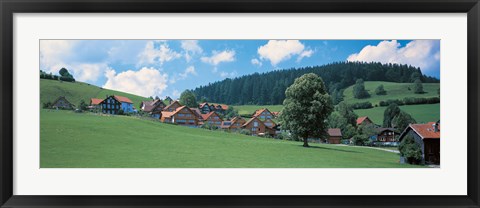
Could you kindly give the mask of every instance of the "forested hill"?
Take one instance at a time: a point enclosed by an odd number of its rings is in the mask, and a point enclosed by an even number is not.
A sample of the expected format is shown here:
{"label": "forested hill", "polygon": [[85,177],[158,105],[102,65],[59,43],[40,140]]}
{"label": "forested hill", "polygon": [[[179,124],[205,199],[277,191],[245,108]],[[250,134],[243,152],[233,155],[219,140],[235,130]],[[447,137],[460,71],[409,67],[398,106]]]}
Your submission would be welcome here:
{"label": "forested hill", "polygon": [[358,78],[367,81],[377,81],[400,82],[402,83],[413,82],[418,78],[425,83],[438,83],[439,79],[423,75],[419,68],[406,65],[373,63],[347,62],[335,62],[327,65],[283,70],[277,70],[265,73],[256,73],[239,77],[232,79],[227,79],[196,88],[194,91],[198,99],[205,98],[210,102],[241,105],[244,104],[256,104],[261,105],[278,104],[282,104],[285,97],[284,93],[287,87],[291,85],[297,77],[307,73],[315,73],[322,77],[331,94],[354,84]]}

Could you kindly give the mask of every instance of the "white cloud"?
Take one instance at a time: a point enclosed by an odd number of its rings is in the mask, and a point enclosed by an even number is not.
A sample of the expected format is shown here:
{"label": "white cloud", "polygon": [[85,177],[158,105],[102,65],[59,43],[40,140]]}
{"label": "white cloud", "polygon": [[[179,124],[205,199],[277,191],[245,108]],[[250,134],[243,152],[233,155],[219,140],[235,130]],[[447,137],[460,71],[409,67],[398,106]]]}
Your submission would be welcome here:
{"label": "white cloud", "polygon": [[202,57],[201,60],[202,62],[211,64],[215,66],[223,62],[231,62],[235,60],[235,51],[233,50],[227,50],[219,52],[217,51],[212,51],[212,56],[208,57]]}
{"label": "white cloud", "polygon": [[139,60],[137,65],[140,66],[146,64],[160,64],[160,65],[164,63],[181,57],[181,54],[171,49],[166,42],[167,41],[161,41],[156,40],[156,41],[148,41],[144,49],[138,56]]}
{"label": "white cloud", "polygon": [[220,76],[223,78],[232,78],[236,76],[237,74],[237,72],[236,71],[230,72],[231,73],[225,72],[224,71],[220,73]]}
{"label": "white cloud", "polygon": [[417,67],[419,67],[423,70],[429,70],[439,59],[438,51],[434,50],[438,47],[438,41],[432,40],[415,40],[410,42],[403,47],[395,40],[390,41],[383,41],[375,46],[369,45],[364,47],[359,53],[352,54],[347,58],[347,62],[348,61],[376,62],[389,63],[408,64]]}
{"label": "white cloud", "polygon": [[202,48],[198,45],[198,41],[196,40],[184,40],[182,41],[181,42],[181,48],[185,50],[185,58],[187,62],[190,62],[191,58],[192,60],[192,55],[199,54],[200,54],[203,52]]}
{"label": "white cloud", "polygon": [[300,60],[304,57],[310,57],[314,52],[310,50],[304,52],[305,47],[300,41],[296,40],[271,40],[266,44],[259,47],[257,51],[260,56],[260,59],[266,59],[270,61],[273,66],[274,66],[281,62],[289,59],[295,55],[300,55],[306,52],[300,59]]}
{"label": "white cloud", "polygon": [[305,57],[311,57],[311,55],[315,52],[312,50],[308,50],[304,51],[301,53],[300,54],[297,58],[297,62],[299,62]]}
{"label": "white cloud", "polygon": [[145,97],[157,95],[160,96],[167,87],[167,82],[168,78],[167,74],[163,74],[158,70],[152,67],[148,68],[144,67],[137,71],[128,70],[117,74],[114,69],[108,69],[105,73],[107,80],[103,87],[109,89],[117,90],[143,96]]}
{"label": "white cloud", "polygon": [[188,66],[190,67],[186,68],[184,72],[179,74],[180,78],[181,78],[185,79],[189,74],[196,75],[197,75],[196,70],[195,72],[195,67],[193,66]]}
{"label": "white cloud", "polygon": [[253,59],[251,59],[251,63],[254,65],[256,65],[260,67],[262,66],[262,62],[255,58]]}

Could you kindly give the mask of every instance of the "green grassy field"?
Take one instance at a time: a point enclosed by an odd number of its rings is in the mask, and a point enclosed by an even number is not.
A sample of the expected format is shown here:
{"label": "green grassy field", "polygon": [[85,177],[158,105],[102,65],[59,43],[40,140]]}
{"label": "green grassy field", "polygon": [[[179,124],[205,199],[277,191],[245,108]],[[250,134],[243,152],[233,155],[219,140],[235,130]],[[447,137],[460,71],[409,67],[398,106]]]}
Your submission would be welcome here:
{"label": "green grassy field", "polygon": [[133,101],[136,108],[138,108],[141,101],[149,100],[150,99],[139,96],[127,93],[112,90],[104,89],[100,87],[94,85],[90,85],[86,83],[78,82],[73,83],[69,82],[62,82],[54,80],[40,79],[40,107],[44,103],[49,101],[52,102],[56,100],[60,96],[64,96],[73,104],[78,106],[78,105],[82,99],[89,105],[90,98],[104,98],[108,95],[113,95],[113,94],[127,97]]}
{"label": "green grassy field", "polygon": [[[424,123],[432,121],[436,121],[440,119],[440,104],[424,104],[422,105],[408,105],[400,106],[400,110],[401,109],[408,113],[419,123]],[[379,124],[383,124],[383,115],[386,107],[376,107],[369,109],[362,109],[354,110],[359,117],[364,116],[368,116],[374,123]]]}
{"label": "green grassy field", "polygon": [[276,140],[215,131],[164,124],[156,121],[145,120],[134,117],[118,116],[105,116],[86,113],[74,113],[70,111],[43,110],[41,111],[40,128],[40,168],[249,168],[398,168],[423,167],[403,164],[399,164],[399,155],[397,154],[374,149],[320,144],[312,144],[313,148],[304,148],[300,142]]}
{"label": "green grassy field", "polygon": [[235,106],[232,106],[239,111],[239,114],[252,114],[257,110],[262,108],[266,108],[270,110],[270,111],[277,112],[282,110],[283,106],[284,105],[239,105]]}
{"label": "green grassy field", "polygon": [[[344,100],[350,104],[369,101],[374,105],[378,103],[383,100],[394,99],[402,99],[406,97],[438,97],[438,91],[437,91],[440,87],[440,83],[424,83],[423,85],[424,91],[427,93],[421,94],[415,94],[413,91],[413,83],[397,83],[391,82],[371,81],[367,81],[365,84],[365,89],[370,93],[371,97],[366,99],[357,99],[353,97],[353,85],[349,87],[344,90]],[[387,95],[376,95],[375,90],[380,84],[384,84],[384,88],[387,92]],[[407,90],[409,86],[412,90]]]}

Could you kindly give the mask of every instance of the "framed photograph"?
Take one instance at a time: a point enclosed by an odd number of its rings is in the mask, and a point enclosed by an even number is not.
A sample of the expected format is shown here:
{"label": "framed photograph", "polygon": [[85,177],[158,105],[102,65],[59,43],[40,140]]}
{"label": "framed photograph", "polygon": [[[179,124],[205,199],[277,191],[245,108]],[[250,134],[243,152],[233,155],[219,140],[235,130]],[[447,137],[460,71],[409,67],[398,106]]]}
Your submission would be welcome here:
{"label": "framed photograph", "polygon": [[36,1],[2,1],[1,63],[2,67],[0,207],[66,207],[73,206],[96,207],[112,206],[185,207],[359,207],[363,206],[438,207],[479,207],[478,101],[479,97],[479,0],[457,1],[447,0],[399,2],[395,1],[293,1],[265,0],[253,2],[231,1],[108,1],[73,2],[40,0]]}

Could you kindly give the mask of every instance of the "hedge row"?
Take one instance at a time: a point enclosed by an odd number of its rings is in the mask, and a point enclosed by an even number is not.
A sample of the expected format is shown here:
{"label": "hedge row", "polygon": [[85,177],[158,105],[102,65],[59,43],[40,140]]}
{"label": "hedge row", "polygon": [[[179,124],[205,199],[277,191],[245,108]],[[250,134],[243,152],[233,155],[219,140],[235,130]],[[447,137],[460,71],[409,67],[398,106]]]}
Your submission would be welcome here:
{"label": "hedge row", "polygon": [[421,98],[407,97],[402,100],[396,99],[392,99],[384,101],[380,101],[379,104],[381,106],[389,106],[389,105],[394,103],[400,106],[403,105],[408,105],[427,104],[431,104],[440,103],[440,99],[439,97]]}

